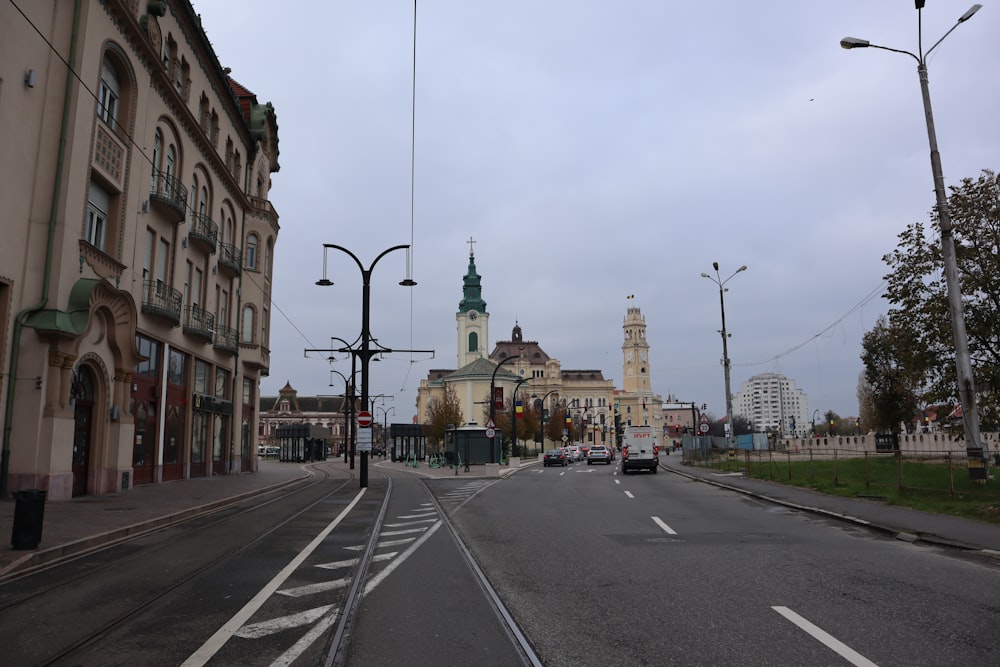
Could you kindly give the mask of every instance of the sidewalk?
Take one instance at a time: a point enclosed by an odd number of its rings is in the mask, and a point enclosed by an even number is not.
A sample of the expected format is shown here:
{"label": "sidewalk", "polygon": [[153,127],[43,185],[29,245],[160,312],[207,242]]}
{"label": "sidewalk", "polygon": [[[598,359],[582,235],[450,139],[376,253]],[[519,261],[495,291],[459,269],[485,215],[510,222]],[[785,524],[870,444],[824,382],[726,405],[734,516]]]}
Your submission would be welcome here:
{"label": "sidewalk", "polygon": [[[305,479],[314,474],[310,468],[319,466],[332,469],[341,477],[359,474],[359,462],[355,460],[355,471],[341,459],[306,464],[282,463],[272,459],[260,460],[259,472],[182,480],[137,486],[122,493],[97,496],[84,496],[69,501],[45,503],[40,544],[36,550],[14,550],[10,545],[16,503],[9,498],[0,501],[0,578],[71,554],[78,553],[157,527],[184,520]],[[425,461],[415,468],[400,462],[375,459],[369,461],[369,472],[404,472],[430,478],[458,477],[471,478],[488,476],[490,472],[482,465],[471,466],[470,472],[448,468],[430,468]],[[506,476],[517,471],[500,465],[495,476]],[[534,458],[523,465],[535,463]]]}
{"label": "sidewalk", "polygon": [[883,532],[905,541],[926,543],[975,551],[1000,559],[1000,525],[937,514],[877,502],[830,495],[806,489],[683,464],[680,451],[659,458],[661,466],[684,476],[796,509],[835,518]]}

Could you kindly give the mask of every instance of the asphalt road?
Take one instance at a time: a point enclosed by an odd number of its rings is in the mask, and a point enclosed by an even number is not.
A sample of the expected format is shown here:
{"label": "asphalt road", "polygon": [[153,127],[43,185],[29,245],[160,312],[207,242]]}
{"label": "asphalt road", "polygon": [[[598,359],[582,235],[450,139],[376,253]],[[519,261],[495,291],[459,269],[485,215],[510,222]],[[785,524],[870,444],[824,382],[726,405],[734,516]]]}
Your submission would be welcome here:
{"label": "asphalt road", "polygon": [[[453,521],[546,665],[863,665],[996,665],[998,647],[1000,571],[995,565],[957,557],[953,552],[899,541],[668,474],[617,474],[617,467],[578,464],[565,468],[536,468],[486,488],[452,513]],[[435,493],[447,493],[447,481],[436,481]]]}
{"label": "asphalt road", "polygon": [[[843,523],[768,503],[665,472],[621,475],[617,467],[577,464],[564,468],[533,467],[503,479],[386,477],[375,473],[363,493],[355,482],[327,479],[211,514],[0,586],[0,639],[4,665],[322,665],[339,630],[346,640],[337,665],[538,665],[579,667],[617,665],[996,665],[999,620],[1000,565],[943,548],[907,543]],[[370,544],[373,556],[351,623],[344,621],[345,600]],[[376,535],[371,531],[380,515],[385,519]]]}

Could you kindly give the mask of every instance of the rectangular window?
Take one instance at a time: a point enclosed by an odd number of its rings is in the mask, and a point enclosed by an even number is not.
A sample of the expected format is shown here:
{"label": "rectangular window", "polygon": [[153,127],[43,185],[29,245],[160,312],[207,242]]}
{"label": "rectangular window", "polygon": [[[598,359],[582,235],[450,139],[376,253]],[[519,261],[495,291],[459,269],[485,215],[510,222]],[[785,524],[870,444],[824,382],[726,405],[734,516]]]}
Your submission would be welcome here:
{"label": "rectangular window", "polygon": [[194,367],[194,376],[193,391],[204,394],[208,394],[208,384],[210,368],[206,362],[196,359]]}
{"label": "rectangular window", "polygon": [[215,376],[216,380],[215,385],[215,397],[223,399],[228,399],[229,395],[229,391],[230,381],[229,382],[230,373],[224,369],[220,368],[216,368]]}
{"label": "rectangular window", "polygon": [[185,371],[186,359],[184,353],[177,350],[171,349],[168,370],[168,382],[177,385],[186,385]]}
{"label": "rectangular window", "polygon": [[88,191],[88,201],[85,221],[84,240],[101,250],[105,250],[105,239],[108,216],[108,212],[110,208],[110,198],[107,192],[95,183],[91,181]]}
{"label": "rectangular window", "polygon": [[252,405],[253,397],[253,385],[252,381],[248,378],[244,378],[243,383],[243,405]]}

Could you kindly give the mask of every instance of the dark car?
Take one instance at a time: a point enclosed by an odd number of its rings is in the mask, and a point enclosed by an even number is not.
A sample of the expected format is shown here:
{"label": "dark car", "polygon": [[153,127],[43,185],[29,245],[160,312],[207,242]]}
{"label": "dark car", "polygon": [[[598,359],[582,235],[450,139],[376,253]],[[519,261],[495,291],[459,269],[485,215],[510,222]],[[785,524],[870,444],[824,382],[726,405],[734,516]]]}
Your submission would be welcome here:
{"label": "dark car", "polygon": [[553,449],[546,452],[543,459],[543,466],[557,465],[566,466],[568,463],[567,457],[565,453],[562,449]]}
{"label": "dark car", "polygon": [[588,465],[598,462],[604,463],[610,465],[611,461],[611,454],[605,446],[595,445],[590,448],[587,457],[587,461]]}

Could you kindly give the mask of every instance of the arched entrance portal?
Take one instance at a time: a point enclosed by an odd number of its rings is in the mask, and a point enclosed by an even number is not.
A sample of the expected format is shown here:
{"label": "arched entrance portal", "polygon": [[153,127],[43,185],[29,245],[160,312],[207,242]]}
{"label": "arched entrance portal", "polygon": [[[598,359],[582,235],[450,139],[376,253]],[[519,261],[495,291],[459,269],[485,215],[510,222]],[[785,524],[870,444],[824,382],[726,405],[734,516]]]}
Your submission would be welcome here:
{"label": "arched entrance portal", "polygon": [[90,450],[93,433],[93,421],[95,386],[93,374],[86,366],[81,366],[74,372],[71,389],[71,397],[74,410],[74,427],[72,465],[73,482],[72,489],[72,496],[87,495],[90,463]]}

